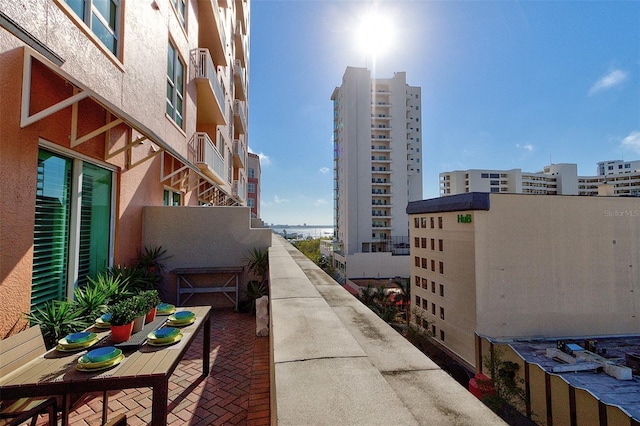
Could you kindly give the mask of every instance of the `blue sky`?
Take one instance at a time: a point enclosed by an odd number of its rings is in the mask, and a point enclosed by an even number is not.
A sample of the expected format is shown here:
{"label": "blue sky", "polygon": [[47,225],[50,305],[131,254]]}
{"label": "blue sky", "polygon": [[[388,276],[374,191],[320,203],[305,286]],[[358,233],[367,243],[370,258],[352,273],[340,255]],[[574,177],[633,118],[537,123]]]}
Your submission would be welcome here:
{"label": "blue sky", "polygon": [[[397,71],[406,71],[408,84],[422,87],[424,198],[438,197],[438,173],[445,171],[475,168],[538,170],[551,163],[577,163],[580,175],[595,175],[596,162],[615,159],[640,160],[640,1],[401,1],[253,0],[251,4],[251,25],[249,143],[251,151],[262,156],[261,216],[268,224],[329,224],[333,223],[332,104],[330,96],[348,66],[369,67],[376,77],[387,78]],[[355,28],[372,8],[393,22],[394,46],[374,59],[357,46]]]}

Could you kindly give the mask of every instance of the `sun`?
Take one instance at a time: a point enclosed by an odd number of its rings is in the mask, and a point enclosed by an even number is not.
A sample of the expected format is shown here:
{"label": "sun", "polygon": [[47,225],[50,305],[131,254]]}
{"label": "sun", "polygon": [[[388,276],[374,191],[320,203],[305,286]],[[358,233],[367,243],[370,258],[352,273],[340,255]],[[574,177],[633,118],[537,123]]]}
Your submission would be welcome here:
{"label": "sun", "polygon": [[394,42],[395,31],[395,27],[390,16],[384,15],[376,10],[372,10],[361,18],[356,33],[356,42],[359,49],[373,60],[377,57],[387,52],[392,46]]}

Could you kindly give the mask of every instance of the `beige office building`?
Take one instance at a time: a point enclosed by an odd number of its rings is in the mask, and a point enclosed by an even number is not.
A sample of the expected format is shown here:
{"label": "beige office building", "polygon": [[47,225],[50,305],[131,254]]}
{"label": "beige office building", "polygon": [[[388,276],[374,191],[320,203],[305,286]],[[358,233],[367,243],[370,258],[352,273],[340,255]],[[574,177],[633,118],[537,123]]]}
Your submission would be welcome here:
{"label": "beige office building", "polygon": [[347,67],[340,86],[332,94],[334,122],[334,222],[336,233],[333,255],[336,267],[342,278],[386,277],[406,276],[409,270],[408,216],[405,210],[407,202],[422,199],[421,88],[407,85],[405,72],[396,72],[392,78],[372,78],[370,69]]}
{"label": "beige office building", "polygon": [[411,250],[411,291],[416,314],[413,319],[432,333],[434,341],[471,369],[479,368],[475,335],[497,339],[578,336],[618,335],[639,333],[640,325],[640,206],[636,197],[535,196],[514,194],[469,193],[409,203]]}

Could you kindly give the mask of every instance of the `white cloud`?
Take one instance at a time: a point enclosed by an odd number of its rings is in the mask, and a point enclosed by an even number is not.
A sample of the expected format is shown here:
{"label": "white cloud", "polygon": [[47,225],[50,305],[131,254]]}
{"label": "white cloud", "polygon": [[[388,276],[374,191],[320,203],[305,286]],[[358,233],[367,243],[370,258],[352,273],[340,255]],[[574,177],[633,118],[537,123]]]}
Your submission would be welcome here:
{"label": "white cloud", "polygon": [[328,204],[326,200],[324,199],[319,199],[313,204],[316,206],[323,206]]}
{"label": "white cloud", "polygon": [[289,201],[288,199],[280,198],[279,196],[275,195],[274,198],[274,202],[277,204],[288,203]]}
{"label": "white cloud", "polygon": [[535,148],[532,144],[523,144],[525,145],[516,144],[516,147],[522,149],[523,149],[529,152],[533,152]]}
{"label": "white cloud", "polygon": [[592,85],[589,91],[589,97],[599,92],[616,86],[624,82],[627,78],[627,73],[621,70],[617,69],[610,72],[602,77]]}
{"label": "white cloud", "polygon": [[330,170],[330,169],[326,167],[323,167],[319,169],[320,173],[325,174],[329,172]]}
{"label": "white cloud", "polygon": [[640,131],[633,131],[627,136],[623,139],[621,144],[622,148],[628,148],[635,152],[640,154]]}

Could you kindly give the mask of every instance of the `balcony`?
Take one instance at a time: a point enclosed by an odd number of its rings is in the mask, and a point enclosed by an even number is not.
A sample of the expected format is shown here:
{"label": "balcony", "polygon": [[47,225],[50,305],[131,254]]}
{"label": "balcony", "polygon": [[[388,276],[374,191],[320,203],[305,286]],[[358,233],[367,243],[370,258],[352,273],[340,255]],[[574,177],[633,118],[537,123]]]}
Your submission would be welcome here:
{"label": "balcony", "polygon": [[199,22],[199,35],[198,39],[200,47],[208,48],[215,63],[221,66],[227,66],[226,43],[226,32],[224,31],[222,18],[220,14],[217,0],[198,0]]}
{"label": "balcony", "polygon": [[240,60],[243,67],[246,67],[246,58],[249,52],[248,47],[248,38],[245,33],[243,26],[240,20],[237,20],[234,35],[236,58]]}
{"label": "balcony", "polygon": [[238,130],[237,134],[246,134],[248,129],[247,130],[247,125],[245,109],[246,102],[238,100],[234,100],[234,129]]}
{"label": "balcony", "polygon": [[235,58],[234,63],[233,71],[234,79],[235,98],[246,102],[246,85],[245,68],[241,66],[241,61]]}
{"label": "balcony", "polygon": [[196,156],[195,161],[200,170],[217,183],[220,184],[224,184],[225,180],[225,173],[224,160],[221,154],[206,132],[198,132],[194,136],[195,140]]}
{"label": "balcony", "polygon": [[195,73],[195,79],[197,90],[197,119],[198,123],[217,125],[226,125],[224,102],[224,92],[222,79],[217,72],[208,49],[202,48],[194,50],[196,68]]}
{"label": "balcony", "polygon": [[246,185],[244,181],[242,180],[234,180],[233,183],[232,191],[233,195],[243,201],[246,200]]}
{"label": "balcony", "polygon": [[243,168],[246,160],[246,151],[244,147],[244,138],[234,140],[233,149],[233,155],[234,167],[239,168]]}

